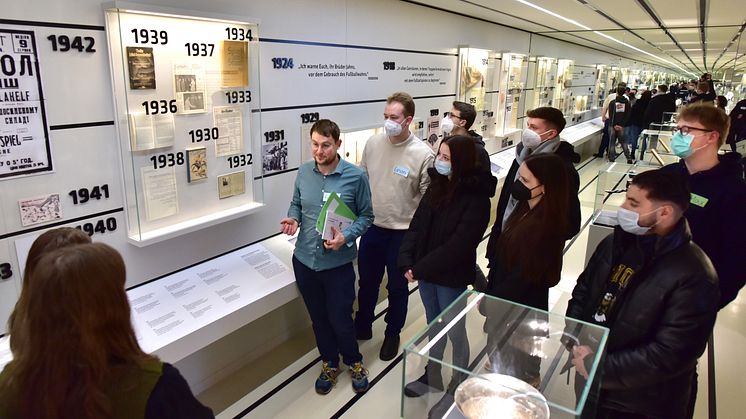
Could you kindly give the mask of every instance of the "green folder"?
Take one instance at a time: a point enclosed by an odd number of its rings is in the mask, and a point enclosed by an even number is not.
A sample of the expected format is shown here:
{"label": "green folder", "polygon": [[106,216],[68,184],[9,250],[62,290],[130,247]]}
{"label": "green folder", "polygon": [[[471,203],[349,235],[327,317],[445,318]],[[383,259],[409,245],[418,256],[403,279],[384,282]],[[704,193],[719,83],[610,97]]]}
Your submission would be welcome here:
{"label": "green folder", "polygon": [[339,215],[354,220],[358,219],[354,213],[340,197],[336,192],[331,192],[328,198],[322,207],[316,223],[316,228],[317,232],[322,233],[326,219],[327,212],[332,208],[334,208],[333,212]]}

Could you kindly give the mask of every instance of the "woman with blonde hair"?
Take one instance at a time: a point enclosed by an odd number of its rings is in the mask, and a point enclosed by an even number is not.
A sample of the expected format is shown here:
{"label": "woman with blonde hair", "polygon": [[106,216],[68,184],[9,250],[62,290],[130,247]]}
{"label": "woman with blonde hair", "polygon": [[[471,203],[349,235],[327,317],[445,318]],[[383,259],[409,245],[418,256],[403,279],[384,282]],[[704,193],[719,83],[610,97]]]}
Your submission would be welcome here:
{"label": "woman with blonde hair", "polygon": [[186,382],[176,369],[143,352],[139,345],[130,321],[130,307],[124,288],[126,276],[124,262],[117,251],[105,244],[95,243],[68,246],[45,253],[25,272],[26,284],[15,310],[11,327],[11,346],[14,359],[0,374],[0,416],[4,419],[26,418],[43,419],[72,418],[89,419],[122,418],[213,418],[212,412],[195,399]]}

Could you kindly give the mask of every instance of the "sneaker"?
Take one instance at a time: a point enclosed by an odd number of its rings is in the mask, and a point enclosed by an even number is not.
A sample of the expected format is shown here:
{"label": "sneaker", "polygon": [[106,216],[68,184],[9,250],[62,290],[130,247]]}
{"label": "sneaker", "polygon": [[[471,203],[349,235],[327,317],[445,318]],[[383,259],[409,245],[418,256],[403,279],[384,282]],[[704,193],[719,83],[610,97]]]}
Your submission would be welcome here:
{"label": "sneaker", "polygon": [[324,395],[329,393],[336,384],[339,373],[339,369],[331,367],[328,362],[322,362],[322,370],[320,374],[315,383],[315,391],[319,394]]}
{"label": "sneaker", "polygon": [[361,393],[367,391],[369,387],[368,374],[368,370],[364,368],[361,362],[358,362],[353,364],[350,368],[350,372],[352,380],[352,388],[355,393]]}
{"label": "sneaker", "polygon": [[436,392],[443,391],[444,389],[441,373],[441,368],[429,365],[425,369],[425,373],[415,381],[407,384],[404,390],[404,396],[413,398],[421,396],[430,392]]}
{"label": "sneaker", "polygon": [[391,336],[385,336],[380,352],[379,356],[381,360],[385,361],[389,361],[395,358],[399,352],[400,339],[399,335],[393,335]]}

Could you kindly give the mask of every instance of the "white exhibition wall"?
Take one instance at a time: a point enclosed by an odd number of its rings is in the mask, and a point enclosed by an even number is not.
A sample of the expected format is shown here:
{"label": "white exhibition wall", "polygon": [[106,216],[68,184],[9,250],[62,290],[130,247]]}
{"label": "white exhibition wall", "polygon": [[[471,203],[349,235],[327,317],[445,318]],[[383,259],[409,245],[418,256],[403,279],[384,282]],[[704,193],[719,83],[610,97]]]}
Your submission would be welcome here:
{"label": "white exhibition wall", "polygon": [[[38,235],[51,226],[75,226],[115,218],[117,229],[94,234],[93,239],[112,245],[123,254],[128,270],[128,288],[277,234],[280,220],[286,212],[305,141],[301,139],[301,113],[315,112],[338,123],[344,130],[381,125],[385,97],[397,90],[407,91],[417,98],[417,118],[424,121],[435,108],[441,113],[450,109],[457,87],[457,53],[460,46],[573,59],[579,67],[603,64],[635,68],[643,66],[603,52],[402,1],[390,0],[321,0],[312,2],[296,0],[251,1],[153,0],[144,6],[191,10],[191,14],[253,19],[260,25],[261,131],[283,130],[287,139],[289,169],[263,178],[263,207],[250,215],[140,248],[128,242],[122,177],[123,163],[120,159],[103,6],[100,0],[30,0],[4,3],[0,29],[34,31],[53,163],[53,173],[0,179],[0,264],[8,264],[13,274],[0,282],[0,334],[6,331],[5,322],[20,292],[21,276],[16,253],[16,241]],[[179,365],[193,385],[209,381],[242,363],[238,360],[268,349],[308,322],[296,306],[277,316],[276,324],[258,332],[250,326],[226,338],[225,349],[210,348],[182,361]],[[19,200],[58,193],[62,204],[62,219],[47,224],[21,226]],[[96,52],[53,51],[50,35],[93,37]],[[75,205],[68,193],[74,190],[108,184],[110,197]],[[299,65],[340,65],[355,75],[312,76],[308,73],[339,71],[303,68]],[[271,58],[294,58],[293,69],[274,69]],[[428,74],[428,81],[410,82],[423,67]],[[384,70],[383,62],[395,61],[398,70]],[[252,140],[264,143],[263,136]]]}

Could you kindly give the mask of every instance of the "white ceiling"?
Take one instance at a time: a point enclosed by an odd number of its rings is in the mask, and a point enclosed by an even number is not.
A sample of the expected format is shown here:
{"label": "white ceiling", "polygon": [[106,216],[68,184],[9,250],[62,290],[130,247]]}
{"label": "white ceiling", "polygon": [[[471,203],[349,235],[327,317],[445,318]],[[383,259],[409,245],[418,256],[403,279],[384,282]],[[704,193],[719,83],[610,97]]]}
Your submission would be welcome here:
{"label": "white ceiling", "polygon": [[[413,2],[446,10],[483,20],[571,42],[615,54],[621,57],[663,66],[681,73],[690,72],[689,77],[707,72],[715,73],[715,77],[730,77],[734,70],[741,72],[746,69],[746,36],[738,51],[741,34],[746,26],[746,8],[740,1],[728,0],[408,0]],[[530,5],[541,7],[550,13],[540,10]]]}

